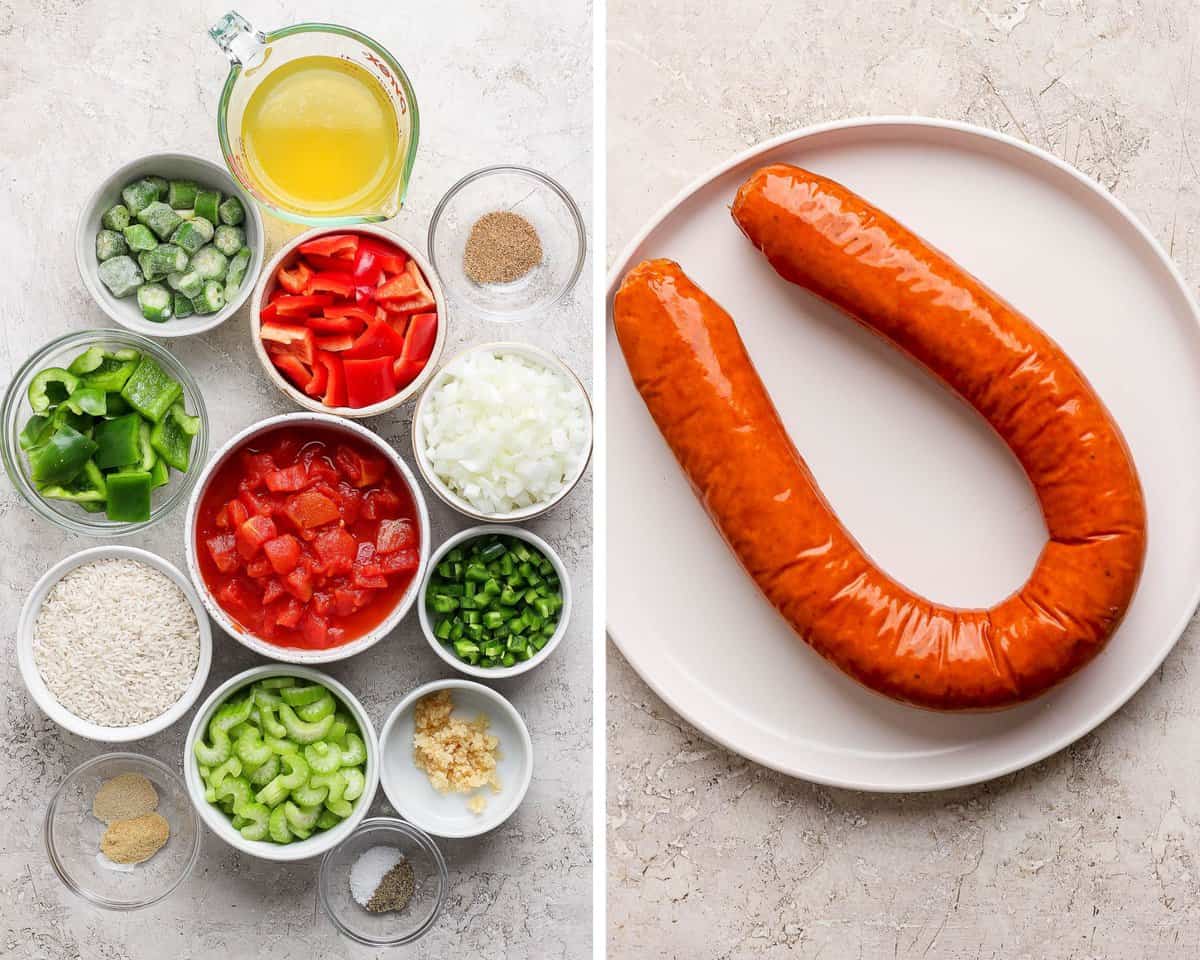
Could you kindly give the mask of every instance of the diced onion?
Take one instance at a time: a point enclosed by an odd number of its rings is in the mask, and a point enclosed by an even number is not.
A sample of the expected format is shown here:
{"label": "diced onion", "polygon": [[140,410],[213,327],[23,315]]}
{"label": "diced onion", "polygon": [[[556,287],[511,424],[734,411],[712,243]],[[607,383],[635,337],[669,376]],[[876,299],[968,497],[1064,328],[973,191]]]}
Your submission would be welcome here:
{"label": "diced onion", "polygon": [[507,513],[551,501],[574,475],[587,451],[589,416],[585,397],[577,384],[563,374],[523,355],[478,351],[467,354],[449,366],[425,405],[422,423],[426,454],[436,476],[452,491],[482,514]]}

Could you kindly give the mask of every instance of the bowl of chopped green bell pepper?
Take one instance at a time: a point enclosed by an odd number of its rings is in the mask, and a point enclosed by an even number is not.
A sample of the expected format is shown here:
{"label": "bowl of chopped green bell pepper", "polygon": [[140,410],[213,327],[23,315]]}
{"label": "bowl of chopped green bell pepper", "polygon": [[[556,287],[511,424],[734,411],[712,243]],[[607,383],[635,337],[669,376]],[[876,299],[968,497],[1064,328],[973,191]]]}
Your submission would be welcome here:
{"label": "bowl of chopped green bell pepper", "polygon": [[33,354],[15,374],[6,391],[1,409],[3,437],[0,447],[7,475],[26,502],[40,515],[75,533],[105,537],[122,536],[149,527],[187,499],[207,456],[208,418],[199,386],[174,355],[147,338],[121,330],[89,330],[54,339]]}
{"label": "bowl of chopped green bell pepper", "polygon": [[262,216],[251,198],[221,165],[188,154],[163,153],[147,156],[122,166],[103,181],[81,211],[76,231],[76,260],[82,278],[94,300],[118,325],[150,337],[179,337],[201,333],[220,325],[245,303],[255,287],[262,266],[265,242]]}
{"label": "bowl of chopped green bell pepper", "polygon": [[560,643],[566,631],[572,608],[571,584],[565,565],[550,545],[532,532],[514,526],[493,524],[471,527],[450,537],[432,555],[422,580],[417,607],[422,631],[437,656],[463,674],[486,679],[501,679],[525,673],[543,662]]}

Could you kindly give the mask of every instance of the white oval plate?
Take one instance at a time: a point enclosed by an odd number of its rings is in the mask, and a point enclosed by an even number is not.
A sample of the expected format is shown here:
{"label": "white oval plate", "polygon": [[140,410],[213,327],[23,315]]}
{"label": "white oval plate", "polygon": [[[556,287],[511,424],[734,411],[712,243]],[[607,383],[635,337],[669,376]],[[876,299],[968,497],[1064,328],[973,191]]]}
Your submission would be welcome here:
{"label": "white oval plate", "polygon": [[1095,663],[1036,702],[998,713],[946,715],[909,708],[867,692],[814,654],[760,596],[706,517],[638,396],[611,331],[607,346],[608,433],[608,620],[612,636],[631,665],[664,700],[710,738],[764,766],[820,783],[874,791],[924,791],[984,781],[1041,760],[1090,731],[1126,702],[1164,660],[1200,602],[1200,333],[1196,305],[1164,251],[1120,202],[1053,156],[1000,134],[952,122],[917,118],[868,118],[815,126],[766,143],[734,159],[685,191],[650,223],[618,260],[610,277],[609,300],[628,268],[646,257],[672,257],[732,314],[793,438],[843,522],[884,569],[934,601],[991,606],[1025,581],[1045,538],[1040,510],[1021,468],[983,420],[899,352],[804,291],[781,280],[732,223],[728,208],[738,186],[758,165],[790,161],[835,178],[901,220],[1015,304],[1059,342],[1088,377],[1123,429],[1142,477],[1149,513],[1149,549],[1141,586],[1120,629]]}

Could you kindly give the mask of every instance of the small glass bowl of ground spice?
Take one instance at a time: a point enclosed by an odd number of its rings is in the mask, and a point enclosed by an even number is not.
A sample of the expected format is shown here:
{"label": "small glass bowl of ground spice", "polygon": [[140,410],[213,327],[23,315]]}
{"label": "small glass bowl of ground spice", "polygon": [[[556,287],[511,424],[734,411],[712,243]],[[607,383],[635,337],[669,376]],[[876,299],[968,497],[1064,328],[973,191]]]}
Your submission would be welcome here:
{"label": "small glass bowl of ground spice", "polygon": [[97,906],[125,912],[147,906],[166,898],[189,876],[200,854],[201,825],[180,776],[156,759],[132,753],[108,753],[89,760],[68,774],[51,800],[45,817],[43,834],[50,865],[68,889]]}
{"label": "small glass bowl of ground spice", "polygon": [[372,947],[392,947],[414,942],[426,934],[435,923],[448,893],[448,873],[444,858],[429,834],[398,818],[377,817],[364,820],[348,838],[325,855],[321,863],[318,888],[321,904],[338,931],[357,942]]}
{"label": "small glass bowl of ground spice", "polygon": [[503,165],[484,168],[462,178],[445,195],[433,213],[428,234],[429,257],[450,300],[460,308],[497,321],[524,320],[564,298],[574,286],[582,269],[586,252],[586,230],[578,207],[564,188],[549,176],[525,166]]}

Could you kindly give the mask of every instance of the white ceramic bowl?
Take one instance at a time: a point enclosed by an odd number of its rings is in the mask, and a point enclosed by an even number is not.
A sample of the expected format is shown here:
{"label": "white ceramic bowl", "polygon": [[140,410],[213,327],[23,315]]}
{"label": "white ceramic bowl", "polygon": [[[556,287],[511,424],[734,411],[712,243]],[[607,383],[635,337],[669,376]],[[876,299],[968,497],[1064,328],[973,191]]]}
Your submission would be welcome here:
{"label": "white ceramic bowl", "polygon": [[[299,861],[324,854],[350,836],[365,816],[374,798],[380,779],[379,744],[369,716],[359,700],[343,685],[326,674],[307,667],[269,664],[252,668],[230,678],[215,689],[197,710],[186,739],[183,756],[184,779],[193,805],[206,825],[223,841],[236,849],[261,859],[280,862]],[[207,732],[208,723],[216,709],[238,690],[260,679],[277,676],[296,677],[325,686],[347,708],[359,727],[367,750],[364,792],[354,805],[351,815],[334,827],[314,834],[307,839],[280,845],[269,841],[251,841],[244,838],[221,809],[207,802],[204,795],[204,785],[194,753],[195,742]]]}
{"label": "white ceramic bowl", "polygon": [[[558,646],[566,632],[572,609],[572,591],[569,575],[557,552],[541,538],[529,531],[517,527],[498,525],[479,525],[459,532],[443,543],[432,556],[420,584],[418,611],[421,628],[431,647],[443,661],[464,674],[485,679],[504,679],[522,674],[541,664]],[[465,542],[486,534],[496,534],[513,537],[524,541],[540,551],[550,561],[559,579],[563,602],[556,630],[546,645],[529,660],[519,662],[510,667],[485,668],[469,664],[461,660],[441,641],[434,635],[432,622],[424,599],[435,569],[447,552]]]}
{"label": "white ceramic bowl", "polygon": [[[476,682],[458,679],[447,679],[423,685],[406,695],[388,717],[380,736],[381,765],[380,779],[388,800],[400,816],[433,835],[445,838],[466,838],[486,833],[506,821],[522,802],[532,778],[533,764],[532,743],[524,721],[508,700],[492,689]],[[490,732],[499,739],[499,760],[497,766],[501,789],[497,795],[485,786],[482,790],[488,805],[481,814],[472,813],[467,806],[470,795],[458,793],[441,794],[434,789],[425,773],[416,767],[413,756],[414,712],[416,701],[430,693],[447,688],[452,691],[456,715],[470,720],[482,713],[490,718]]]}
{"label": "white ceramic bowl", "polygon": [[[591,456],[593,441],[593,416],[590,398],[582,382],[568,366],[553,354],[531,345],[514,342],[493,342],[470,347],[456,354],[430,381],[418,400],[412,423],[412,436],[415,460],[423,478],[441,500],[459,512],[478,521],[494,523],[515,523],[545,514],[564,500],[576,486],[586,470]],[[447,378],[447,372],[461,359],[475,352],[487,352],[518,355],[557,371],[575,384],[582,395],[588,412],[587,448],[576,469],[556,495],[548,501],[510,512],[489,514],[481,512],[452,490],[435,472],[427,454],[423,416],[430,397]]]}
{"label": "white ceramic bowl", "polygon": [[[192,155],[174,152],[153,154],[128,163],[113,172],[102,182],[83,207],[76,228],[75,248],[77,265],[82,279],[92,297],[108,316],[121,326],[150,337],[178,337],[195,335],[217,327],[236,312],[246,301],[255,287],[263,263],[265,243],[265,233],[260,211],[252,199],[223,166]],[[218,189],[223,197],[237,196],[245,211],[244,229],[252,257],[247,272],[235,298],[214,314],[200,315],[158,323],[146,320],[141,314],[135,295],[120,299],[114,297],[99,279],[95,245],[96,234],[101,228],[101,217],[108,208],[121,201],[121,191],[127,184],[145,176],[161,176],[167,179],[190,179],[209,189]]]}
{"label": "white ceramic bowl", "polygon": [[[28,691],[41,710],[64,729],[87,739],[110,743],[132,742],[157,734],[170,726],[190,709],[202,691],[208,677],[212,654],[211,628],[197,593],[188,580],[175,566],[158,556],[138,548],[123,546],[97,546],[77,553],[59,562],[41,577],[27,598],[21,611],[17,634],[17,656],[20,673]],[[51,693],[42,679],[33,655],[34,627],[37,616],[48,593],[61,578],[79,566],[99,560],[122,558],[141,562],[163,573],[177,585],[188,600],[195,614],[199,630],[199,658],[195,675],[179,700],[160,716],[142,723],[123,727],[106,727],[79,717],[67,710]]]}
{"label": "white ceramic bowl", "polygon": [[[342,660],[368,649],[392,631],[409,611],[418,595],[430,553],[431,528],[424,496],[411,469],[390,445],[378,435],[356,423],[327,414],[297,412],[268,418],[251,425],[230,438],[207,463],[192,492],[185,522],[185,553],[188,570],[200,598],[210,615],[225,632],[256,653],[274,660],[297,664],[318,664]],[[325,649],[306,649],[275,645],[248,632],[231,619],[212,595],[204,580],[199,567],[195,532],[199,507],[213,475],[229,458],[251,439],[278,428],[287,426],[319,426],[359,438],[379,451],[399,473],[411,492],[417,513],[420,563],[409,587],[386,619],[363,636],[341,645]]]}
{"label": "white ceramic bowl", "polygon": [[[424,256],[413,246],[393,232],[380,227],[358,225],[336,228],[321,227],[311,230],[293,239],[276,254],[261,273],[251,303],[251,334],[254,351],[268,377],[279,390],[300,406],[317,413],[327,413],[354,419],[368,418],[389,412],[415,396],[433,375],[445,345],[448,319],[447,302],[437,275]],[[321,236],[348,233],[376,237],[404,251],[420,268],[434,298],[438,317],[438,327],[434,346],[425,367],[415,379],[391,398],[366,407],[328,407],[318,398],[310,397],[285,378],[271,361],[261,340],[261,312],[275,286],[278,267],[292,259],[300,245]]]}

